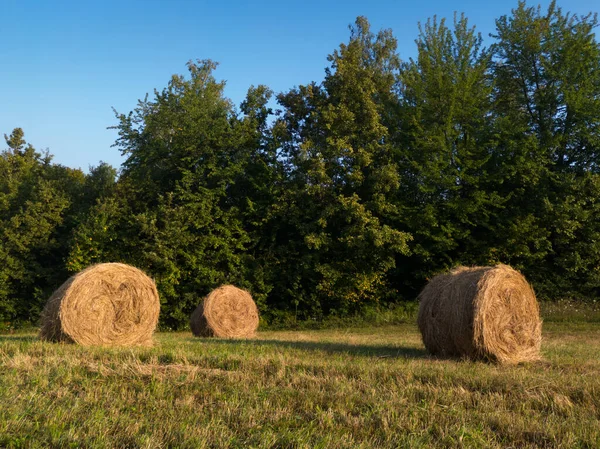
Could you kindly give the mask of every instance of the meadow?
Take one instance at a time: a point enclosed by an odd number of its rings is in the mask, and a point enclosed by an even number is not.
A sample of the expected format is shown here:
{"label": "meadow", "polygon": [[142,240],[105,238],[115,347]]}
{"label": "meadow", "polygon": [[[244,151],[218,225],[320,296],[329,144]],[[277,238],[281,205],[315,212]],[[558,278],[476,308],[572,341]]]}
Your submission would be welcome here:
{"label": "meadow", "polygon": [[260,331],[256,340],[199,339],[186,332],[156,334],[153,348],[102,348],[40,342],[33,330],[0,335],[0,447],[17,448],[55,447],[100,448],[369,448],[426,447],[529,448],[539,447],[600,448],[600,323],[597,309],[579,310],[573,305],[557,305],[544,308],[543,361],[516,366],[501,366],[480,362],[437,359],[427,356],[414,323],[315,330],[280,330]]}

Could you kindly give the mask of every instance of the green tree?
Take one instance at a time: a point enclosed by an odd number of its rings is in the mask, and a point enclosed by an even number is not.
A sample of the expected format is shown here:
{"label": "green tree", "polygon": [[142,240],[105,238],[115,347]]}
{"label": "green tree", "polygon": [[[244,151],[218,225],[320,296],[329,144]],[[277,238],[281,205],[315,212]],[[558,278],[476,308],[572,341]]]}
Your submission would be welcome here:
{"label": "green tree", "polygon": [[71,266],[77,269],[94,261],[119,260],[131,263],[145,270],[155,278],[163,301],[161,318],[163,325],[176,328],[187,324],[189,314],[207,292],[222,283],[232,283],[254,290],[259,299],[264,298],[267,287],[252,277],[253,251],[260,247],[249,236],[258,237],[271,192],[271,165],[275,159],[265,135],[269,110],[266,106],[271,92],[262,86],[250,89],[240,115],[223,93],[224,82],[217,82],[212,74],[217,65],[210,61],[188,62],[189,77],[174,75],[166,88],[141,102],[131,114],[117,114],[119,138],[116,144],[127,157],[114,194],[97,204],[86,221],[78,228],[70,260]]}
{"label": "green tree", "polygon": [[531,134],[535,136],[539,145],[539,153],[535,156],[546,164],[553,164],[552,171],[598,171],[600,136],[600,101],[598,97],[600,89],[600,49],[593,30],[598,26],[597,15],[588,14],[582,17],[565,13],[552,0],[545,15],[540,8],[527,7],[522,0],[510,16],[503,16],[496,21],[497,33],[493,48],[495,60],[494,72],[498,88],[496,105],[498,113],[511,118],[513,122],[525,123]]}
{"label": "green tree", "polygon": [[281,273],[275,288],[280,307],[289,308],[294,304],[310,316],[333,313],[342,314],[358,310],[367,303],[374,303],[389,292],[386,275],[394,266],[396,254],[407,254],[410,235],[392,227],[392,220],[399,212],[391,200],[399,189],[400,181],[387,127],[382,122],[395,102],[393,93],[395,76],[399,63],[396,53],[396,41],[389,30],[373,34],[366,19],[360,16],[351,30],[350,42],[342,45],[328,57],[331,64],[321,85],[312,84],[294,89],[277,97],[283,111],[273,131],[282,149],[282,157],[286,164],[287,184],[275,214],[278,224],[274,238],[280,260]]}
{"label": "green tree", "polygon": [[84,181],[83,172],[51,163],[51,155],[41,154],[25,141],[22,129],[16,127],[10,135],[5,137],[8,148],[0,154],[0,253],[3,262],[0,268],[0,320],[36,321],[49,294],[65,277],[66,236],[70,231],[67,220],[74,202],[73,193],[80,189]]}
{"label": "green tree", "polygon": [[[496,42],[492,48],[494,56],[494,118],[498,142],[495,154],[497,171],[502,180],[501,189],[508,200],[505,213],[499,217],[496,247],[501,259],[525,269],[543,296],[552,297],[566,295],[593,296],[598,294],[599,228],[591,217],[598,208],[597,184],[600,135],[600,48],[593,32],[598,23],[595,15],[578,16],[564,13],[552,1],[546,13],[520,2],[510,16],[504,16],[496,21]],[[588,244],[580,245],[583,237]]]}
{"label": "green tree", "polygon": [[431,274],[459,263],[482,263],[487,258],[485,244],[490,234],[495,215],[502,202],[495,191],[489,168],[493,138],[489,120],[491,108],[490,99],[492,84],[488,73],[490,65],[490,52],[482,47],[482,37],[469,25],[465,15],[455,16],[453,28],[449,28],[444,20],[430,19],[421,27],[417,41],[418,56],[402,65],[399,81],[400,106],[396,139],[403,182],[396,201],[405,209],[400,221],[414,236],[413,257],[399,261],[398,282],[407,284],[408,291],[415,292]]}

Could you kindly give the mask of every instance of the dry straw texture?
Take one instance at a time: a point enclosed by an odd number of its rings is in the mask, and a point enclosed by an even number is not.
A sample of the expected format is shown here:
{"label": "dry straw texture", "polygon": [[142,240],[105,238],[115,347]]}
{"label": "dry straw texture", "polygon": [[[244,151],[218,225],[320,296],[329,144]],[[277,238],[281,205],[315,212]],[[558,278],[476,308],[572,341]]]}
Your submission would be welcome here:
{"label": "dry straw texture", "polygon": [[254,336],[259,324],[258,310],[250,294],[246,291],[230,285],[224,285],[212,291],[195,310],[191,316],[190,324],[193,334],[200,337],[211,337],[248,338]]}
{"label": "dry straw texture", "polygon": [[122,346],[151,344],[153,333],[157,324],[160,306],[158,293],[153,281],[141,271],[131,266],[118,263],[106,263],[91,266],[68,279],[50,298],[43,312],[40,336],[43,340],[73,342],[84,345],[115,345]]}
{"label": "dry straw texture", "polygon": [[492,267],[459,267],[448,273],[436,276],[427,284],[419,296],[420,304],[418,319],[418,324],[425,346],[431,354],[443,356],[459,356],[511,364],[539,359],[542,325],[539,314],[539,306],[532,288],[521,274],[505,264]]}

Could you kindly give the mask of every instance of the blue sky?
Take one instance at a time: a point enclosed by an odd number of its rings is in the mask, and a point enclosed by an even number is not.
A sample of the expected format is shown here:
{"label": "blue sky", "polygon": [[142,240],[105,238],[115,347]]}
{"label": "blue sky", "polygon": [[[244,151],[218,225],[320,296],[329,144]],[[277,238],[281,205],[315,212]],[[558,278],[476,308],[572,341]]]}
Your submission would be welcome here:
{"label": "blue sky", "polygon": [[[24,128],[26,139],[38,149],[49,149],[58,163],[87,170],[101,160],[119,166],[123,160],[117,148],[111,148],[117,132],[105,129],[116,123],[111,107],[120,112],[129,112],[146,93],[166,86],[172,73],[186,73],[185,63],[191,59],[212,59],[220,64],[214,76],[227,81],[226,95],[239,105],[250,85],[266,84],[276,92],[284,91],[294,86],[322,79],[328,54],[349,38],[348,26],[359,14],[368,17],[374,31],[390,27],[398,39],[400,57],[405,60],[414,55],[419,22],[433,16],[452,18],[454,11],[464,12],[489,43],[488,34],[494,31],[494,20],[517,6],[517,0],[447,2],[439,0],[401,1],[331,1],[327,0],[294,2],[274,1],[243,2],[238,0],[215,2],[175,0],[66,1],[0,0],[0,134],[9,133],[16,126]],[[597,0],[570,0],[558,3],[564,10],[580,14],[600,10]]]}

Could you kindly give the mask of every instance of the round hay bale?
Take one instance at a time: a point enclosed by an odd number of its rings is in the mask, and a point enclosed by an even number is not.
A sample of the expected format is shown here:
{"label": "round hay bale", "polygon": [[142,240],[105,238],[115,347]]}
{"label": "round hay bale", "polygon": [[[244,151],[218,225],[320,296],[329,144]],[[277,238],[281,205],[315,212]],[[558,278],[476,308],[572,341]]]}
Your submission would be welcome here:
{"label": "round hay bale", "polygon": [[201,337],[249,338],[254,336],[259,324],[258,309],[250,294],[246,291],[231,285],[224,285],[212,291],[195,310],[191,315],[190,324],[193,335]]}
{"label": "round hay bale", "polygon": [[104,263],[91,266],[68,279],[64,284],[55,291],[48,301],[42,314],[42,324],[39,337],[44,340],[73,342],[84,345],[109,345],[122,346],[151,344],[152,336],[158,321],[160,306],[158,293],[153,280],[137,268],[119,263]]}
{"label": "round hay bale", "polygon": [[506,265],[498,265],[493,267],[459,267],[448,273],[436,276],[428,283],[419,295],[420,304],[418,316],[418,324],[424,344],[431,354],[443,356],[459,356],[511,364],[536,360],[540,359],[541,333],[542,324],[539,314],[539,306],[533,289],[519,272]]}

